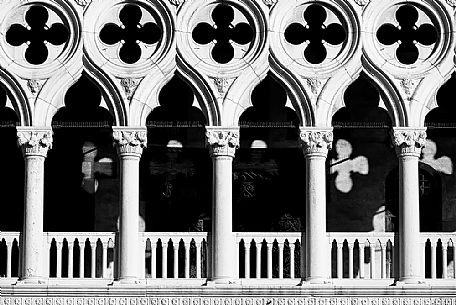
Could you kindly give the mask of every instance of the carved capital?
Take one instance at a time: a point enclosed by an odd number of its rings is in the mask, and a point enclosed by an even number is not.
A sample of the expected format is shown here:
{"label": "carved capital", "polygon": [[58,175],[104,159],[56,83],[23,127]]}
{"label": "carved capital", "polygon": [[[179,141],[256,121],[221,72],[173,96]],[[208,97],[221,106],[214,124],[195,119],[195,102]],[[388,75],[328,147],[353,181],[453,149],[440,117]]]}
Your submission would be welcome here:
{"label": "carved capital", "polygon": [[210,150],[211,157],[218,156],[227,156],[234,157],[236,149],[239,147],[239,128],[207,127],[206,136],[207,144]]}
{"label": "carved capital", "polygon": [[117,127],[113,127],[113,138],[117,148],[120,156],[125,155],[135,155],[139,156],[142,154],[142,150],[147,146],[147,128]]}
{"label": "carved capital", "polygon": [[17,127],[17,132],[18,144],[22,150],[24,156],[39,156],[46,157],[48,150],[52,148],[52,144],[53,140],[52,136],[53,134],[51,128],[44,128],[40,129],[31,127]]}
{"label": "carved capital", "polygon": [[301,143],[303,150],[305,156],[322,156],[326,157],[328,152],[332,147],[333,138],[333,134],[332,129],[305,128],[301,128],[300,137]]}
{"label": "carved capital", "polygon": [[393,144],[396,150],[397,156],[414,156],[418,158],[421,154],[421,149],[425,146],[426,140],[426,128],[410,128],[404,127],[402,128],[394,128],[391,135]]}

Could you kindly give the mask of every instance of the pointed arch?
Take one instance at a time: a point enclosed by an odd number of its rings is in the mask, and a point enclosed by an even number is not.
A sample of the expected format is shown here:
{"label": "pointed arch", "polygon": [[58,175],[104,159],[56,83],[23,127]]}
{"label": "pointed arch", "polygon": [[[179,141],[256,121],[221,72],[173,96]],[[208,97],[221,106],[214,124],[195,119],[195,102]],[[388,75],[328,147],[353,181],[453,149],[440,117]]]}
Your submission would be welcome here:
{"label": "pointed arch", "polygon": [[[127,104],[123,100],[119,91],[112,80],[101,70],[89,63],[88,60],[84,60],[84,65],[75,76],[65,73],[59,77],[50,78],[43,88],[45,92],[41,92],[37,100],[35,108],[36,119],[35,123],[39,126],[51,126],[53,117],[58,110],[66,105],[64,100],[67,90],[78,81],[82,77],[83,73],[97,86],[101,93],[104,102],[100,106],[107,108],[114,120],[113,125],[123,126],[127,124],[126,108]],[[60,90],[55,90],[56,87]]]}
{"label": "pointed arch", "polygon": [[[159,99],[159,95],[164,86],[175,76],[179,77],[183,81],[190,86],[198,102],[196,106],[201,110],[204,115],[208,125],[218,125],[220,122],[220,112],[218,108],[217,101],[206,81],[192,69],[188,67],[186,63],[178,58],[177,65],[173,70],[166,73],[152,73],[145,77],[137,89],[136,93],[131,102],[130,115],[130,121],[133,126],[145,126],[148,116],[155,108],[160,106]],[[155,84],[151,89],[150,84]]]}
{"label": "pointed arch", "polygon": [[6,92],[6,93],[19,120],[19,126],[31,126],[33,123],[33,112],[28,100],[26,94],[21,86],[13,76],[9,74],[6,70],[0,69],[0,86],[2,86]]}
{"label": "pointed arch", "polygon": [[352,75],[345,73],[341,73],[336,77],[332,77],[325,86],[318,102],[317,117],[318,124],[325,126],[331,126],[332,116],[339,110],[345,106],[343,96],[346,89],[360,76],[361,72],[364,72],[377,88],[381,98],[381,102],[378,106],[383,108],[389,113],[392,122],[392,126],[407,126],[408,122],[408,117],[405,105],[396,88],[392,81],[381,71],[374,66],[362,56],[362,66]]}

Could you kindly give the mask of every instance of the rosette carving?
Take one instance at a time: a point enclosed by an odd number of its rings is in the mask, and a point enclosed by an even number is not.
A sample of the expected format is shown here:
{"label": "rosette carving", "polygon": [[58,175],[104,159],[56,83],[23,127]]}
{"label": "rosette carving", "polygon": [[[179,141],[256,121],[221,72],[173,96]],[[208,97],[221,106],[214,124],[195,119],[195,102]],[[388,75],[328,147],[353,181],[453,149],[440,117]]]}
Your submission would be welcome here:
{"label": "rosette carving", "polygon": [[207,143],[209,147],[211,156],[227,156],[234,157],[235,151],[239,146],[239,131],[234,129],[231,130],[227,129],[209,129],[208,127],[206,134]]}
{"label": "rosette carving", "polygon": [[18,140],[18,144],[22,150],[24,156],[38,155],[41,156],[46,157],[48,150],[52,148],[52,144],[53,140],[52,135],[52,130],[34,130],[20,129],[18,128],[17,136]]}
{"label": "rosette carving", "polygon": [[315,155],[313,154],[321,155],[326,157],[327,153],[332,147],[333,138],[333,134],[332,130],[328,129],[323,130],[321,129],[301,129],[300,138],[303,149],[305,155]]}
{"label": "rosette carving", "polygon": [[114,128],[113,134],[113,138],[116,145],[118,149],[119,155],[126,154],[141,154],[143,149],[147,146],[147,133],[146,129],[118,129]]}
{"label": "rosette carving", "polygon": [[397,156],[407,156],[407,155],[419,157],[421,154],[421,149],[425,146],[426,142],[426,131],[423,129],[395,128],[392,132],[392,140],[396,150]]}

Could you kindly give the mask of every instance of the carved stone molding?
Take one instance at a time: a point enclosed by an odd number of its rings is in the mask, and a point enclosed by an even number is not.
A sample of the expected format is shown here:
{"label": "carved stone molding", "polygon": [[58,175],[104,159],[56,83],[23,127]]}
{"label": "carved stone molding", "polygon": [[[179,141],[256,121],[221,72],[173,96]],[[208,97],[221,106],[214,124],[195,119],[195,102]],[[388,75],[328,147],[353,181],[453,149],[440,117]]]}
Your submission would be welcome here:
{"label": "carved stone molding", "polygon": [[33,95],[37,95],[40,91],[44,83],[44,80],[30,79],[28,80],[27,81],[27,86],[30,91]]}
{"label": "carved stone molding", "polygon": [[328,152],[332,147],[333,138],[333,134],[332,129],[303,128],[301,128],[300,137],[301,143],[305,156],[321,156],[326,157]]}
{"label": "carved stone molding", "polygon": [[395,148],[398,156],[409,156],[420,157],[421,153],[421,149],[425,146],[426,142],[426,133],[425,128],[405,128],[394,128],[392,131],[392,141]]}
{"label": "carved stone molding", "polygon": [[450,6],[455,7],[456,7],[456,0],[446,0],[446,1]]}
{"label": "carved stone molding", "polygon": [[136,90],[136,89],[141,81],[141,79],[129,78],[124,78],[120,80],[120,83],[124,90],[127,99],[131,99],[133,96]]}
{"label": "carved stone molding", "polygon": [[279,0],[263,0],[264,4],[268,6],[269,7],[270,7],[274,6],[277,2]]}
{"label": "carved stone molding", "polygon": [[91,3],[93,1],[91,0],[75,0],[77,4],[84,7]]}
{"label": "carved stone molding", "polygon": [[135,155],[140,156],[143,150],[147,145],[147,132],[146,128],[117,127],[113,127],[113,138],[118,150],[119,156],[126,155]]}
{"label": "carved stone molding", "polygon": [[236,149],[239,147],[239,129],[235,128],[229,129],[230,128],[210,127],[206,127],[206,137],[207,143],[210,150],[210,156],[225,156],[234,157]]}
{"label": "carved stone molding", "polygon": [[400,82],[400,84],[406,95],[408,99],[412,99],[411,98],[420,82],[420,80],[414,79],[402,79]]}
{"label": "carved stone molding", "polygon": [[358,4],[360,6],[364,6],[368,4],[369,4],[370,0],[354,0],[356,4]]}
{"label": "carved stone molding", "polygon": [[17,127],[17,132],[18,144],[22,150],[24,156],[32,156],[36,155],[46,157],[48,150],[52,148],[52,144],[53,140],[52,134],[53,134],[51,129],[39,129],[27,127]]}
{"label": "carved stone molding", "polygon": [[215,77],[211,77],[217,89],[219,96],[223,98],[233,83],[235,79],[236,78],[230,78],[232,79],[227,78]]}
{"label": "carved stone molding", "polygon": [[184,3],[186,1],[184,0],[169,0],[170,3],[175,6],[178,7]]}

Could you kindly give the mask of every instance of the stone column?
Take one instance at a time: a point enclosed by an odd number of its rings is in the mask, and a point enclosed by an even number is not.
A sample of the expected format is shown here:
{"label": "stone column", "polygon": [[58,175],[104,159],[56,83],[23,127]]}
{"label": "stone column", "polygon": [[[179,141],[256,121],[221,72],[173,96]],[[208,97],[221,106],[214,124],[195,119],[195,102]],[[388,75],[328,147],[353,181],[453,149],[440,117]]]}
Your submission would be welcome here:
{"label": "stone column", "polygon": [[48,266],[45,262],[46,257],[45,252],[47,248],[44,244],[43,228],[44,172],[44,162],[48,151],[52,146],[52,130],[48,128],[17,127],[17,131],[18,143],[22,150],[25,161],[24,219],[24,224],[22,236],[22,264],[21,277],[25,282],[36,283],[40,283],[47,273],[43,266]]}
{"label": "stone column", "polygon": [[420,246],[420,225],[419,202],[419,173],[418,164],[421,151],[425,144],[426,140],[426,135],[425,128],[394,128],[392,134],[392,138],[399,161],[399,263],[399,282],[407,284],[414,284],[419,283],[423,280],[421,271],[422,253]]}
{"label": "stone column", "polygon": [[207,127],[207,131],[206,135],[211,157],[213,161],[212,212],[212,272],[211,279],[216,283],[231,283],[237,273],[237,258],[235,237],[232,231],[232,164],[236,149],[239,145],[239,131],[236,127],[231,129],[216,127]]}
{"label": "stone column", "polygon": [[301,128],[301,142],[306,160],[306,228],[305,236],[306,272],[305,280],[310,283],[325,283],[329,277],[329,270],[331,262],[328,260],[329,256],[329,249],[326,228],[326,160],[327,154],[332,146],[333,136],[332,129]]}
{"label": "stone column", "polygon": [[139,238],[139,165],[141,154],[147,143],[147,132],[146,128],[117,127],[113,127],[113,137],[118,151],[120,166],[120,209],[118,266],[119,270],[118,275],[120,281],[127,283],[135,283],[142,273],[140,268],[144,268],[144,262],[140,260],[141,244]]}

